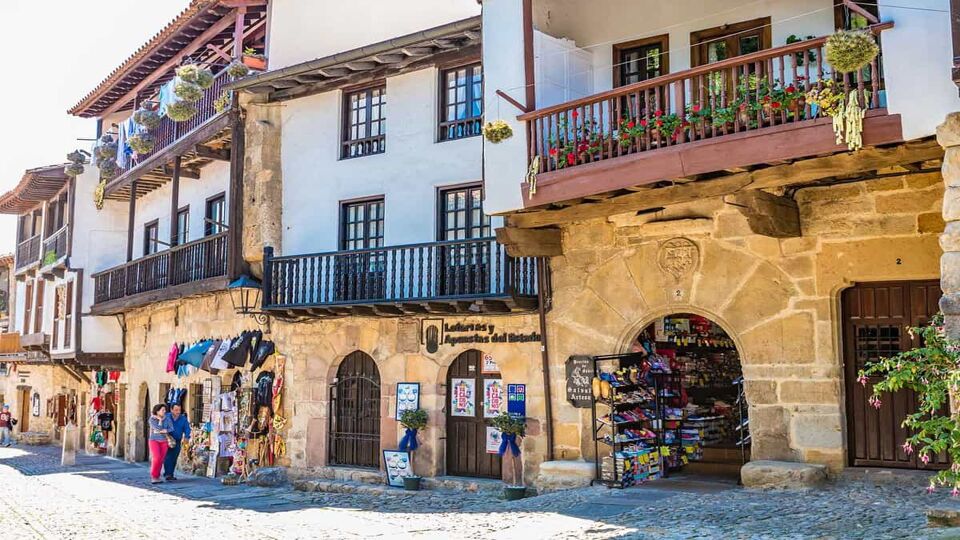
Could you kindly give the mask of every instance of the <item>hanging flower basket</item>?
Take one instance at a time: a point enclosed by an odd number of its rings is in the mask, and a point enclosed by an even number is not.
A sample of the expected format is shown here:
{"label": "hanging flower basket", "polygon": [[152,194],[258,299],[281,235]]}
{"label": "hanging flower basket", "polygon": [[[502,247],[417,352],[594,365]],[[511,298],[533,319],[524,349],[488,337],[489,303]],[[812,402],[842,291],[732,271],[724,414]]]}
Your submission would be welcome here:
{"label": "hanging flower basket", "polygon": [[192,102],[199,101],[203,96],[203,89],[197,84],[179,78],[174,81],[173,93],[182,100]]}
{"label": "hanging flower basket", "polygon": [[75,150],[67,155],[67,161],[74,164],[78,164],[82,165],[87,163],[87,158],[85,153],[79,150]]}
{"label": "hanging flower basket", "polygon": [[227,91],[223,91],[219,97],[215,100],[213,104],[214,108],[217,113],[221,113],[229,107],[231,103],[231,94]]}
{"label": "hanging flower basket", "polygon": [[98,184],[94,191],[93,195],[95,206],[97,210],[102,210],[104,203],[106,180],[101,180]]}
{"label": "hanging flower basket", "polygon": [[151,109],[142,108],[134,112],[133,119],[136,124],[148,130],[154,129],[159,126],[162,118],[158,112]]}
{"label": "hanging flower basket", "polygon": [[129,146],[138,154],[143,155],[151,153],[155,147],[155,138],[149,132],[142,132],[132,135],[128,140]]}
{"label": "hanging flower basket", "polygon": [[98,164],[102,162],[111,161],[115,159],[117,155],[117,143],[109,136],[105,136],[101,139],[101,143],[95,148],[94,153]]}
{"label": "hanging flower basket", "polygon": [[101,181],[109,181],[114,179],[119,174],[119,168],[114,160],[105,160],[98,164],[99,172],[99,177]]}
{"label": "hanging flower basket", "polygon": [[67,176],[73,177],[75,178],[81,175],[85,170],[84,165],[77,163],[70,163],[65,167],[64,172]]}
{"label": "hanging flower basket", "polygon": [[179,78],[187,82],[192,83],[205,90],[211,87],[214,81],[214,75],[210,70],[195,64],[189,64],[177,68],[176,73]]}
{"label": "hanging flower basket", "polygon": [[189,101],[175,101],[167,106],[166,113],[167,117],[176,122],[183,122],[192,119],[197,113],[196,105]]}
{"label": "hanging flower basket", "polygon": [[242,62],[233,62],[227,69],[228,75],[235,79],[239,79],[248,75],[250,71],[250,68]]}
{"label": "hanging flower basket", "polygon": [[855,72],[870,64],[878,56],[880,49],[871,33],[860,31],[838,31],[827,38],[825,49],[825,56],[827,63],[840,73]]}
{"label": "hanging flower basket", "polygon": [[513,135],[513,131],[509,124],[503,120],[496,120],[491,122],[487,122],[483,127],[483,135],[491,143],[497,144],[512,137]]}

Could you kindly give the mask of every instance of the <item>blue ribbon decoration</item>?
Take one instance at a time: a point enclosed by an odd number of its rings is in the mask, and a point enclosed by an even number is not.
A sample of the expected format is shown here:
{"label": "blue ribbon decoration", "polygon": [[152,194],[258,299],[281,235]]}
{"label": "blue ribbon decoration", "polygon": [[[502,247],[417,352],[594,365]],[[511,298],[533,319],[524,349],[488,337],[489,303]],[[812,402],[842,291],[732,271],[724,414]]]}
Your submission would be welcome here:
{"label": "blue ribbon decoration", "polygon": [[403,437],[399,445],[399,449],[402,451],[415,451],[419,446],[417,439],[417,430],[413,429],[407,428]]}
{"label": "blue ribbon decoration", "polygon": [[515,457],[520,455],[520,449],[516,442],[517,434],[513,434],[503,433],[501,436],[501,441],[498,453],[501,457],[504,456],[508,448]]}

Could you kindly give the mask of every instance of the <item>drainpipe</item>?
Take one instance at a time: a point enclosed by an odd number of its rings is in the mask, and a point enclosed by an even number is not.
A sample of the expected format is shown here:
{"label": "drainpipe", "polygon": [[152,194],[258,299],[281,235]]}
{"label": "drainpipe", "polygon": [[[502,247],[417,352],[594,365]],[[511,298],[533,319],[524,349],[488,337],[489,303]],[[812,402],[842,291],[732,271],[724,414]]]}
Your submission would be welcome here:
{"label": "drainpipe", "polygon": [[547,461],[554,461],[554,437],[549,356],[546,325],[546,303],[550,297],[546,292],[549,286],[547,258],[537,257],[538,289],[538,310],[541,339],[541,352],[545,407],[546,436],[547,440]]}

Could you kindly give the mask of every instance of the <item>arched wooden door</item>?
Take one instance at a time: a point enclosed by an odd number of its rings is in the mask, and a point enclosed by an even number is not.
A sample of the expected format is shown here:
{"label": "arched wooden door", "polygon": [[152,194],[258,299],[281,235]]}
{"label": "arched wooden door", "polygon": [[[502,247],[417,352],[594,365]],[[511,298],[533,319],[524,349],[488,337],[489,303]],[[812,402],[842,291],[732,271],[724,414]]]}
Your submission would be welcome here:
{"label": "arched wooden door", "polygon": [[345,358],[338,369],[337,376],[331,388],[330,400],[331,406],[329,437],[329,464],[334,465],[341,465],[371,468],[380,468],[380,379],[378,369],[370,356],[360,351],[356,351]]}
{"label": "arched wooden door", "polygon": [[149,391],[146,383],[141,383],[141,395],[143,396],[142,407],[142,414],[143,422],[141,435],[143,439],[143,447],[144,451],[139,461],[149,461],[149,446],[148,442],[149,438],[149,419],[152,413],[152,405],[150,401]]}
{"label": "arched wooden door", "polygon": [[492,478],[501,478],[501,458],[495,453],[487,453],[487,432],[488,422],[484,415],[484,395],[485,381],[498,381],[502,389],[502,379],[498,372],[483,372],[483,354],[475,349],[460,354],[450,367],[447,374],[446,455],[447,475]]}

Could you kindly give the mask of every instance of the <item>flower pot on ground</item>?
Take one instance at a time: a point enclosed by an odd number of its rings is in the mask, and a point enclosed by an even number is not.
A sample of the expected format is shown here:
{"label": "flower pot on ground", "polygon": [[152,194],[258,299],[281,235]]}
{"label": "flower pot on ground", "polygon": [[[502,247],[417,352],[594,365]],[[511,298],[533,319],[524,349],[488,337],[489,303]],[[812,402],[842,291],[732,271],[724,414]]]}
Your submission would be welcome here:
{"label": "flower pot on ground", "polygon": [[[419,448],[418,435],[419,431],[426,428],[428,421],[428,415],[426,411],[421,409],[409,409],[402,412],[400,416],[400,423],[405,429],[405,433],[399,444],[399,449],[410,453],[410,471],[415,474],[415,465],[414,458],[416,450]],[[420,476],[412,476],[404,478],[404,487],[408,490],[419,490]],[[410,483],[406,480],[416,478],[416,484]]]}
{"label": "flower pot on ground", "polygon": [[421,488],[421,483],[422,477],[418,476],[408,476],[403,478],[404,485],[404,489],[408,491],[419,491]]}

